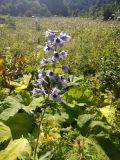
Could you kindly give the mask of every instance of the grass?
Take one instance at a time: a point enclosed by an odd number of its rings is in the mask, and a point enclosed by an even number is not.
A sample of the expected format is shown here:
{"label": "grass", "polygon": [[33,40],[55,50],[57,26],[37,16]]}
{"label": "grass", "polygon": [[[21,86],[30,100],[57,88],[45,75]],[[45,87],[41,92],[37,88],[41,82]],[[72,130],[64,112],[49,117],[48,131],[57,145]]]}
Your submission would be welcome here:
{"label": "grass", "polygon": [[45,43],[44,32],[48,29],[54,30],[57,31],[63,31],[68,32],[71,36],[72,37],[71,41],[67,44],[65,49],[69,51],[69,55],[67,61],[69,64],[73,72],[80,75],[83,70],[84,67],[88,65],[93,69],[97,67],[99,72],[99,66],[100,58],[104,55],[120,51],[120,44],[119,46],[120,38],[120,22],[114,21],[108,21],[106,22],[98,20],[93,20],[81,18],[75,18],[51,17],[49,18],[41,18],[39,19],[39,23],[40,27],[39,30],[36,29],[35,20],[34,18],[8,18],[11,20],[15,23],[16,27],[16,29],[5,25],[1,25],[0,30],[0,49],[3,54],[7,54],[9,53],[12,55],[17,54],[15,53],[27,55],[29,56],[29,61],[32,57],[33,61],[36,59],[36,56],[41,57],[40,55],[42,54],[41,49],[44,45]]}
{"label": "grass", "polygon": [[[120,121],[119,117],[120,113],[119,107],[120,103],[120,51],[120,22],[116,21],[108,21],[94,20],[82,18],[70,17],[69,18],[59,17],[40,18],[37,25],[34,18],[16,17],[5,17],[6,24],[0,24],[0,71],[6,69],[5,76],[0,77],[0,116],[2,132],[1,134],[3,139],[7,140],[11,137],[14,139],[24,137],[29,141],[33,152],[36,140],[38,121],[45,103],[42,97],[33,97],[31,92],[33,85],[28,81],[32,78],[33,83],[38,73],[36,70],[40,69],[40,61],[44,55],[42,50],[46,41],[44,33],[48,28],[57,32],[62,31],[68,32],[71,37],[70,41],[66,43],[64,49],[68,51],[68,57],[64,60],[63,64],[67,63],[70,66],[71,72],[74,76],[72,82],[70,82],[63,97],[65,98],[61,103],[51,102],[49,103],[41,125],[41,133],[37,145],[37,150],[35,151],[40,159],[47,158],[50,160],[75,160],[79,159],[92,160],[116,160],[120,159],[120,131],[119,127]],[[2,156],[9,157],[9,152],[7,150],[3,150]],[[13,133],[7,132],[8,136],[4,137],[4,132],[10,128]],[[31,73],[28,78],[22,75],[32,72]],[[7,147],[7,143],[2,141],[4,148]],[[25,154],[29,160],[33,158]],[[20,73],[22,78],[16,77]],[[19,139],[21,143],[26,139]],[[12,149],[15,156],[19,156]],[[6,60],[1,56],[1,55],[5,56]],[[4,84],[4,80],[6,80],[7,84]],[[8,82],[10,77],[12,81]],[[18,88],[19,92],[15,92]],[[107,149],[111,148],[111,152]],[[13,149],[12,145],[9,146]],[[30,111],[32,110],[34,114]]]}

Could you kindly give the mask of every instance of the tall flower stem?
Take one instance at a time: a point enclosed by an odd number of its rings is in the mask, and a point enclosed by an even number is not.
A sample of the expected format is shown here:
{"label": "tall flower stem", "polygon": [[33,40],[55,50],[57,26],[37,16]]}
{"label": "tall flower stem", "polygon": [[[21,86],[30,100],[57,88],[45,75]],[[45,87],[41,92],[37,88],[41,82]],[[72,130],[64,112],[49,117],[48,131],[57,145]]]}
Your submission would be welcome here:
{"label": "tall flower stem", "polygon": [[35,146],[35,147],[33,155],[33,160],[35,160],[37,155],[37,151],[39,140],[40,135],[41,131],[41,127],[42,123],[46,110],[48,102],[49,97],[46,99],[46,103],[44,109],[42,113],[41,118],[39,122],[38,129],[37,140]]}
{"label": "tall flower stem", "polygon": [[[58,35],[56,35],[56,33],[50,30],[47,30],[46,33],[46,37],[48,41],[43,49],[44,53],[43,58],[41,62],[41,66],[43,67],[41,72],[39,73],[38,78],[36,81],[35,87],[36,86],[39,88],[34,88],[33,91],[33,95],[36,95],[43,94],[45,102],[45,105],[39,118],[38,126],[38,130],[37,137],[34,150],[33,153],[33,160],[36,160],[40,134],[41,132],[41,127],[42,123],[47,107],[48,107],[49,97],[55,101],[60,101],[61,99],[60,95],[61,91],[60,89],[63,89],[67,87],[67,80],[64,74],[55,73],[55,69],[56,69],[58,64],[60,60],[67,56],[67,53],[63,50],[62,52],[59,48],[64,46],[64,42],[69,40],[70,38],[70,36],[63,32],[62,32]],[[65,66],[61,66],[61,67],[64,72],[68,72],[69,68]],[[46,59],[46,58],[45,54],[49,54],[49,58]],[[46,67],[50,67],[51,70],[49,72],[46,68]]]}

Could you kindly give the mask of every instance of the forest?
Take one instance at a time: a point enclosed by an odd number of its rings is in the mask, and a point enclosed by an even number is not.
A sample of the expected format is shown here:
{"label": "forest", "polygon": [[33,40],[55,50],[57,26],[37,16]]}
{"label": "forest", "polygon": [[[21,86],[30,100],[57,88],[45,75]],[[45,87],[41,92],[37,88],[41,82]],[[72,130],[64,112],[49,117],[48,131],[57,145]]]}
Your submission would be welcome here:
{"label": "forest", "polygon": [[120,1],[118,0],[0,0],[0,14],[15,16],[49,16],[53,15],[64,16],[77,16],[81,15],[88,16],[93,16],[95,13],[96,15],[97,16],[101,16],[106,10],[110,10],[113,13],[118,10],[120,5]]}

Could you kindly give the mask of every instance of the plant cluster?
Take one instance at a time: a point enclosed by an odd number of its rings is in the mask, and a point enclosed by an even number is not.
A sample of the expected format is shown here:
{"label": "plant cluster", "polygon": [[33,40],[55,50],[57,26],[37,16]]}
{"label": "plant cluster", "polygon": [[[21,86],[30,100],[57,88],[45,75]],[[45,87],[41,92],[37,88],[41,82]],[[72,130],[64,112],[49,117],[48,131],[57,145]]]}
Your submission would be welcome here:
{"label": "plant cluster", "polygon": [[[57,18],[43,19],[41,29],[36,31],[36,28],[32,26],[34,22],[25,18],[20,18],[21,22],[16,19],[16,30],[8,28],[4,25],[0,28],[2,40],[0,39],[0,47],[1,52],[0,59],[0,132],[0,160],[7,160],[21,159],[26,160],[70,160],[120,160],[120,129],[119,84],[119,25],[112,23],[110,27],[109,23],[73,18]],[[42,32],[46,30],[46,26],[53,29],[45,32],[45,38],[44,37]],[[57,30],[66,30],[67,32],[60,32]],[[72,36],[71,41],[67,31]],[[28,29],[26,23],[31,27]],[[45,39],[48,40],[47,41],[44,47]],[[39,45],[37,41],[40,37]],[[65,51],[69,49],[69,54]],[[9,76],[5,76],[7,72]],[[7,33],[9,36],[7,39]],[[69,43],[66,43],[69,39]]]}

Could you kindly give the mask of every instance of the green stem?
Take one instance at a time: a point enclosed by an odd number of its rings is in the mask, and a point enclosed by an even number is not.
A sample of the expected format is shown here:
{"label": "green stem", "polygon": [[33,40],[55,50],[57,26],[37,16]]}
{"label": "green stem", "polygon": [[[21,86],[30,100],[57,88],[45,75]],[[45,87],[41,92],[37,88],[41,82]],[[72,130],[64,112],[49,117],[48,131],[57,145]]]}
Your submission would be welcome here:
{"label": "green stem", "polygon": [[33,160],[37,159],[36,158],[38,145],[40,135],[41,131],[40,133],[41,129],[40,131],[41,127],[42,121],[44,117],[47,106],[47,101],[46,104],[42,114],[41,117],[38,128],[37,140],[34,151]]}

